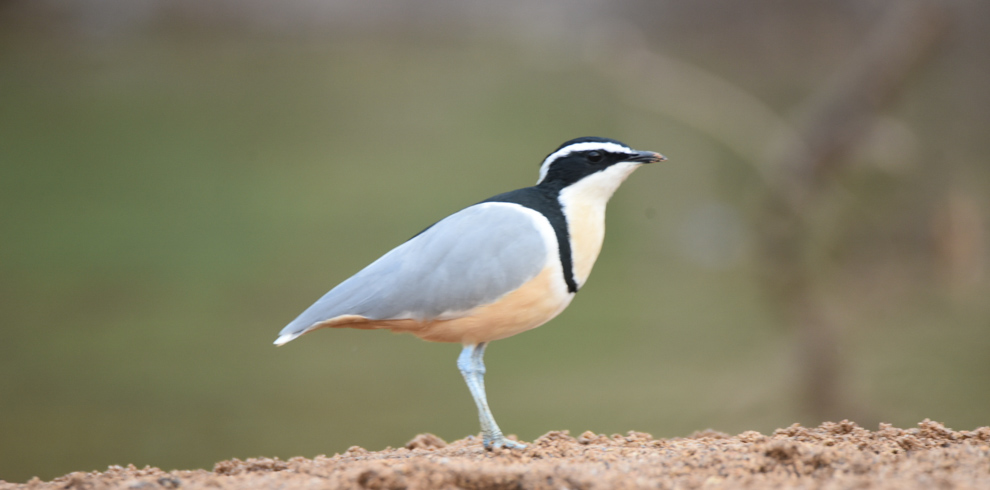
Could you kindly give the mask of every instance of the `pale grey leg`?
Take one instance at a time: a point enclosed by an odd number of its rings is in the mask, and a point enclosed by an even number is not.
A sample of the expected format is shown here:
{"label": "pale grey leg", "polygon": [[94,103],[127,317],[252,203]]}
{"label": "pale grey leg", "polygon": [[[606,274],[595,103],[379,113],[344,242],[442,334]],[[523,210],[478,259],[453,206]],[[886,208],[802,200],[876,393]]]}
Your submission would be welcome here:
{"label": "pale grey leg", "polygon": [[483,361],[484,350],[487,344],[483,342],[475,345],[465,345],[458,359],[457,364],[465,380],[477,406],[483,435],[483,443],[486,448],[500,447],[513,448],[525,448],[524,444],[518,443],[505,438],[495,421],[487,402],[484,381],[485,367]]}

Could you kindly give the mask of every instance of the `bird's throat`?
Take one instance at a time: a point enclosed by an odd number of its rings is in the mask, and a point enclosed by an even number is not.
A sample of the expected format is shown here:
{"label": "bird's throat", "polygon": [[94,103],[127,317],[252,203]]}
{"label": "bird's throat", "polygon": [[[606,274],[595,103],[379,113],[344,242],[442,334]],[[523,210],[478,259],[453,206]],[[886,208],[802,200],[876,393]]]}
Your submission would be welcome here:
{"label": "bird's throat", "polygon": [[567,222],[573,260],[573,274],[579,288],[586,282],[602,247],[605,231],[605,210],[609,200],[621,184],[640,164],[629,162],[623,162],[586,177],[562,189],[558,198]]}

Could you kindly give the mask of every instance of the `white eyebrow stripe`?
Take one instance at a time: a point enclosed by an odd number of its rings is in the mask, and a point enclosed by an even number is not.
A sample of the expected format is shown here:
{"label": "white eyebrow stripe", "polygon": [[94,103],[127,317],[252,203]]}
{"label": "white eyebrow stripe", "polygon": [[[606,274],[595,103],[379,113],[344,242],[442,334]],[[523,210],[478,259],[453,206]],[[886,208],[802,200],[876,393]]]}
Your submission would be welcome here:
{"label": "white eyebrow stripe", "polygon": [[546,157],[541,166],[537,185],[545,178],[551,163],[558,159],[571,153],[594,150],[600,150],[613,153],[631,153],[636,151],[620,144],[608,142],[583,142],[569,145],[558,150]]}

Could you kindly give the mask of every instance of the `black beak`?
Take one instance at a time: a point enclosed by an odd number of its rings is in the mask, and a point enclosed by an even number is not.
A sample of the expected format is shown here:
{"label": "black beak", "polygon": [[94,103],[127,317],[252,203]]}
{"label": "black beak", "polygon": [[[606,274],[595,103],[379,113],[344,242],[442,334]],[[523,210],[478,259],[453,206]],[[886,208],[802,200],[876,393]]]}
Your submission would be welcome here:
{"label": "black beak", "polygon": [[643,163],[652,163],[664,161],[667,159],[664,156],[658,153],[649,151],[641,151],[635,153],[632,157],[627,159],[626,161],[636,162]]}

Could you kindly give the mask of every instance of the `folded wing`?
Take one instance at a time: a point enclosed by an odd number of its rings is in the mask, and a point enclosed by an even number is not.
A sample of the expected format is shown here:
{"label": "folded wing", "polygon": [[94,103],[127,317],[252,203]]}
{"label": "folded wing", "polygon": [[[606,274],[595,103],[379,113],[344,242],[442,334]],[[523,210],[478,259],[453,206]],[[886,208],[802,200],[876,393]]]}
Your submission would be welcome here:
{"label": "folded wing", "polygon": [[471,206],[446,218],[383,256],[327,293],[282,330],[276,344],[281,345],[316,327],[321,323],[341,317],[352,316],[375,320],[391,320],[408,319],[419,321],[456,318],[476,308],[493,302],[535,277],[544,267],[552,246],[536,220],[543,219],[540,214],[516,204],[490,202]]}

